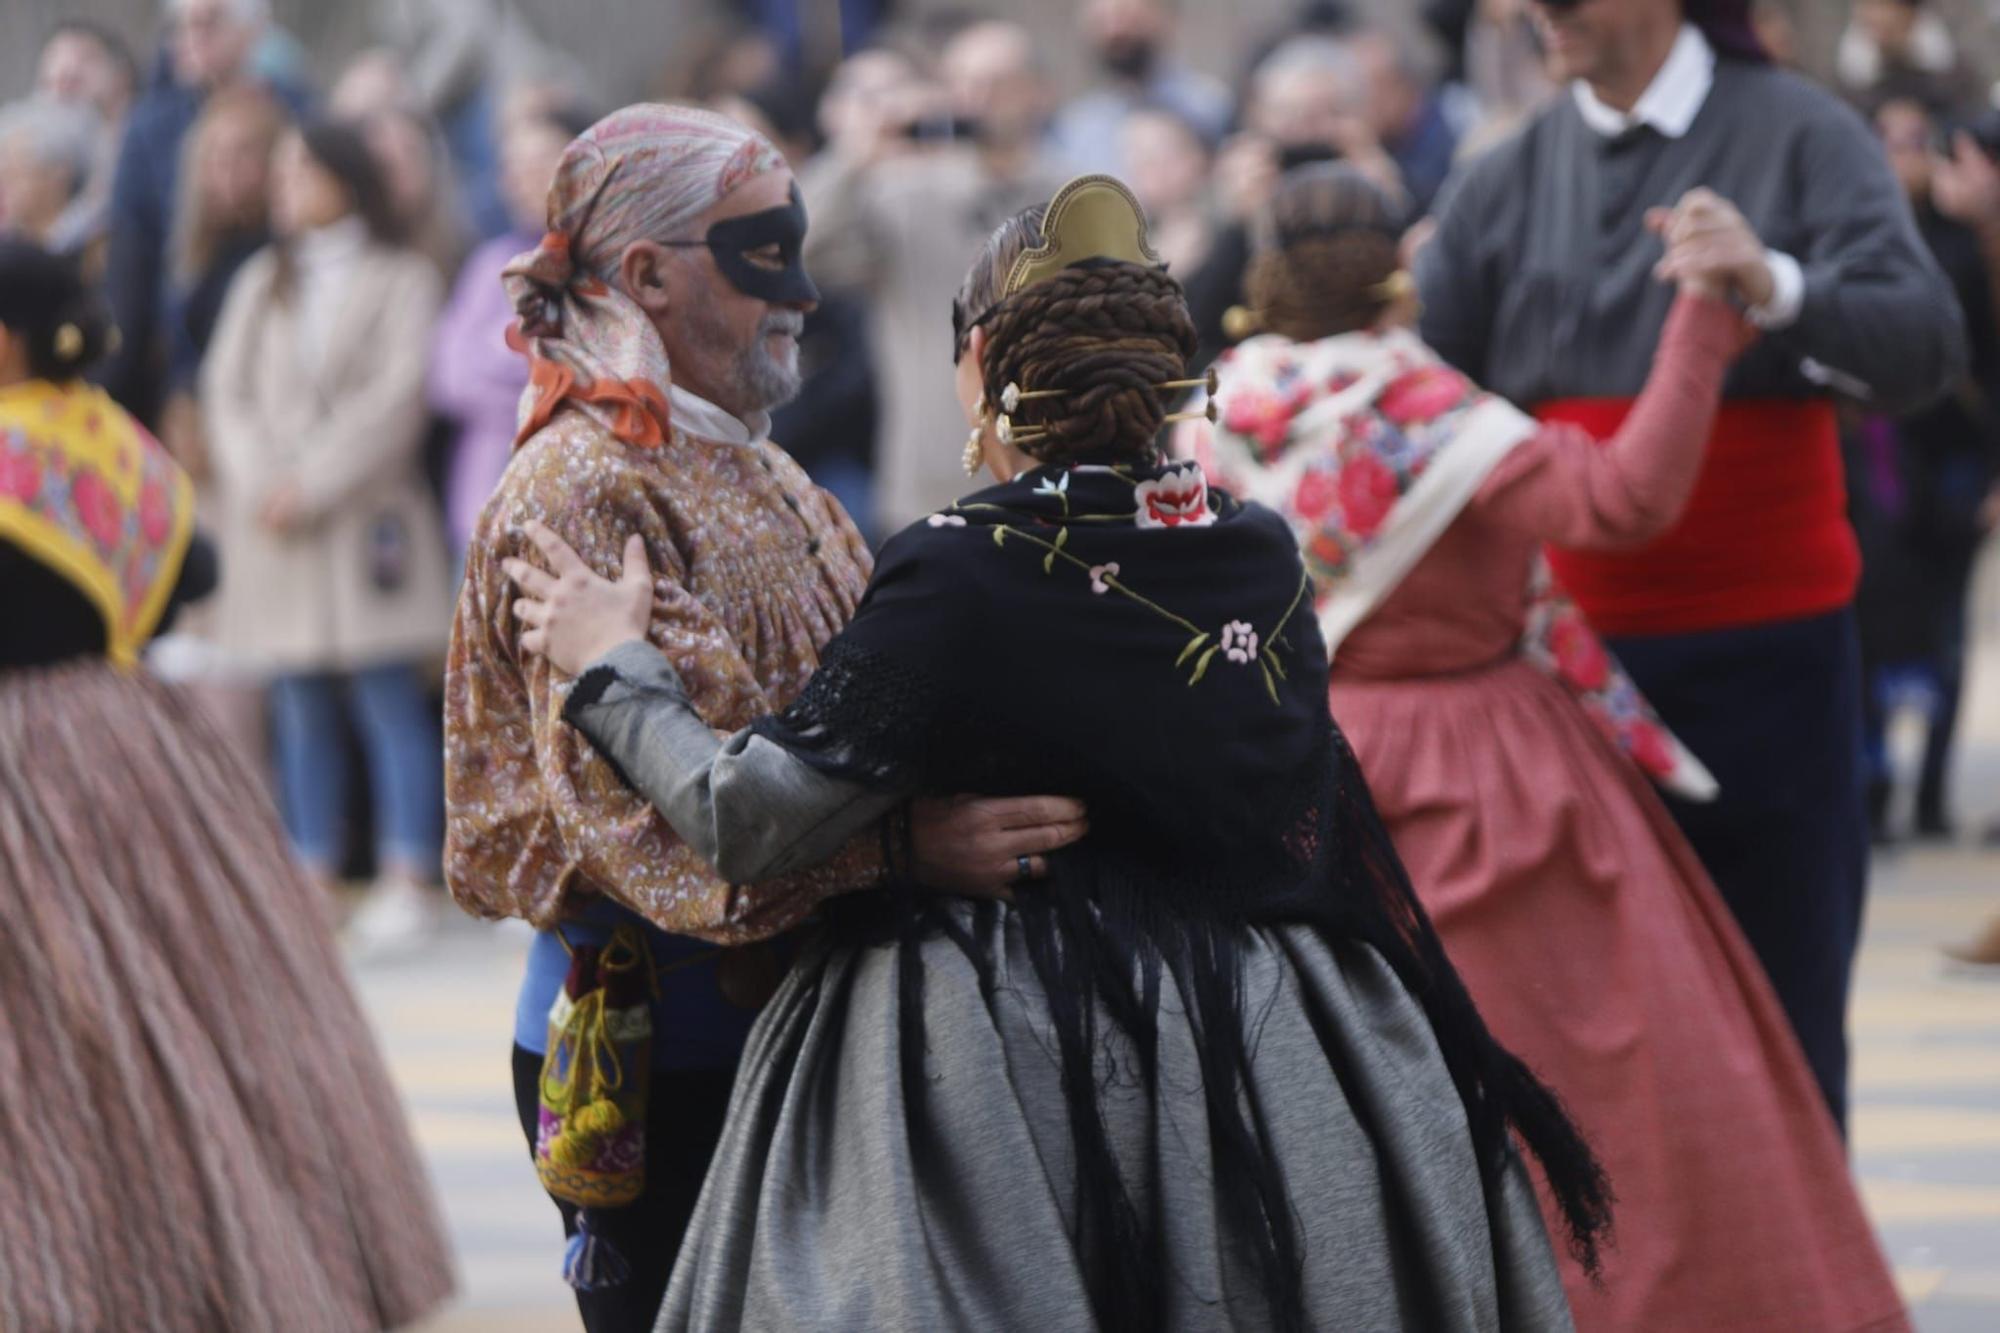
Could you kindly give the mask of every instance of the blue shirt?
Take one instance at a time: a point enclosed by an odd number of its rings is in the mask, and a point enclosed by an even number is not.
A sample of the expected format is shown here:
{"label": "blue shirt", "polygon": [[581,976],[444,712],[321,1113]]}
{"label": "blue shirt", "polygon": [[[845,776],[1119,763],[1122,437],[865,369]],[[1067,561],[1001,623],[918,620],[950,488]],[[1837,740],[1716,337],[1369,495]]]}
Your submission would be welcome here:
{"label": "blue shirt", "polygon": [[563,921],[560,938],[554,930],[539,933],[531,945],[517,1005],[515,1043],[534,1054],[547,1054],[549,1014],[565,981],[570,963],[569,946],[604,943],[619,924],[643,926],[658,976],[659,994],[652,1006],[654,1037],[651,1058],[654,1068],[678,1070],[731,1069],[737,1064],[757,1014],[730,1003],[722,994],[712,959],[674,968],[674,963],[718,951],[714,945],[661,931],[630,910],[605,898],[595,898],[579,918]]}

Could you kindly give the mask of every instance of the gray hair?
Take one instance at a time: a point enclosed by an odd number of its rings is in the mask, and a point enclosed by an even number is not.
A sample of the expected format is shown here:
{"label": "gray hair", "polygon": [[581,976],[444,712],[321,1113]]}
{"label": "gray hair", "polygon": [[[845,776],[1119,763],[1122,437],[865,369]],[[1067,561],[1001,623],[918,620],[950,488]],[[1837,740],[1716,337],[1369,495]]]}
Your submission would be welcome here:
{"label": "gray hair", "polygon": [[1309,34],[1290,38],[1282,43],[1256,66],[1252,79],[1252,89],[1260,89],[1279,79],[1302,75],[1314,75],[1329,81],[1352,95],[1358,95],[1362,77],[1359,62],[1343,40],[1331,36]]}
{"label": "gray hair", "polygon": [[67,170],[71,183],[69,196],[73,199],[83,191],[99,159],[101,122],[97,114],[87,106],[38,97],[14,103],[0,110],[0,140],[24,135],[33,156],[42,164]]}

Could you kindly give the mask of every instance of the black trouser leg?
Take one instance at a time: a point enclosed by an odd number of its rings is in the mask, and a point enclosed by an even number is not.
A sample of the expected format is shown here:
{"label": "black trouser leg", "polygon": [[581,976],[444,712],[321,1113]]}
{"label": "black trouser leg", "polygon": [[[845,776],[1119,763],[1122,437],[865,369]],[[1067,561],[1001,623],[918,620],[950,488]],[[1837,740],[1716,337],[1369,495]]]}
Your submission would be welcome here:
{"label": "black trouser leg", "polygon": [[[653,1071],[647,1114],[645,1189],[639,1200],[622,1208],[592,1210],[591,1229],[617,1250],[630,1266],[629,1280],[614,1287],[576,1294],[586,1333],[650,1333],[725,1121],[735,1071]],[[512,1061],[517,1110],[532,1155],[538,1124],[538,1085],[542,1057],[517,1046]],[[578,1209],[573,1205],[556,1199],[566,1237],[575,1235]],[[559,1265],[559,1256],[552,1252],[550,1262]]]}
{"label": "black trouser leg", "polygon": [[1766,969],[1835,1119],[1845,1124],[1847,1070],[1846,1007],[1865,896],[1868,850],[1861,761],[1861,688],[1858,644],[1850,611],[1798,621],[1692,635],[1617,640],[1612,646],[1666,722],[1715,774],[1722,791],[1715,803],[1695,804],[1669,798],[1669,805]]}

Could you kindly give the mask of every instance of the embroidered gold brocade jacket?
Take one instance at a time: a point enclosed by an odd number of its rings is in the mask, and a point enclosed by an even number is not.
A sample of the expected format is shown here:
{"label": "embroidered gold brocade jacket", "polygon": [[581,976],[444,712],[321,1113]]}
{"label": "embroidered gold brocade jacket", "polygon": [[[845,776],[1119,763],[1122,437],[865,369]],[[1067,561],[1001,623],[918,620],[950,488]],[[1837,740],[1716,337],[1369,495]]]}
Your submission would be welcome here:
{"label": "embroidered gold brocade jacket", "polygon": [[578,894],[604,893],[668,931],[732,945],[769,937],[797,923],[827,896],[876,883],[881,865],[876,837],[863,833],[825,865],[776,881],[737,886],[724,883],[560,716],[569,680],[520,648],[515,593],[500,563],[510,556],[538,559],[523,530],[530,518],[549,525],[600,573],[616,578],[628,535],[643,534],[656,580],[651,639],[673,662],[705,722],[727,733],[788,704],[815,670],[823,647],[854,613],[872,566],[869,550],[845,514],[776,446],[709,441],[676,429],[662,450],[626,445],[579,412],[570,411],[536,434],[519,450],[475,531],[454,622],[446,685],[446,882],[463,908],[485,917],[519,916],[547,929]]}

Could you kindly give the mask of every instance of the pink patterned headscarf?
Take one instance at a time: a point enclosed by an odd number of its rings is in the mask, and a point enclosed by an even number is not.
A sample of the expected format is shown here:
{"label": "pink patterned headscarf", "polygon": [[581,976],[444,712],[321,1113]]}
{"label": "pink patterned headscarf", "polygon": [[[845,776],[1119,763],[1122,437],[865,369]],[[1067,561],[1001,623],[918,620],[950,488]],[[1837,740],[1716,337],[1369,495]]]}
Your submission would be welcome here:
{"label": "pink patterned headscarf", "polygon": [[640,104],[612,113],[572,142],[560,162],[548,199],[547,233],[537,248],[512,260],[502,277],[519,318],[509,340],[531,358],[530,382],[522,403],[517,445],[545,426],[564,402],[576,405],[621,439],[641,446],[661,447],[669,436],[668,355],[651,320],[635,302],[604,280],[629,244],[646,239],[673,239],[719,200],[750,179],[784,165],[781,155],[763,136],[720,114],[679,106]]}

